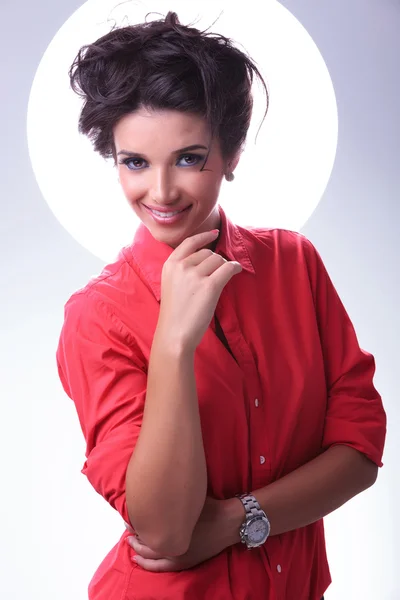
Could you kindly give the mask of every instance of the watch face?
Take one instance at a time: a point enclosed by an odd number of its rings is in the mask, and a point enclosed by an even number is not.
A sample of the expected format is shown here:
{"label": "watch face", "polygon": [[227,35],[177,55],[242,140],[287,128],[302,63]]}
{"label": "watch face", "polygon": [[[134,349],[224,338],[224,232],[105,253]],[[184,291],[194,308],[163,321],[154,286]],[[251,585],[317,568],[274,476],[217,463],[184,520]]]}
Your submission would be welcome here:
{"label": "watch face", "polygon": [[265,541],[269,534],[269,527],[267,521],[263,518],[257,518],[250,521],[247,526],[247,536],[250,542],[254,544],[259,544]]}

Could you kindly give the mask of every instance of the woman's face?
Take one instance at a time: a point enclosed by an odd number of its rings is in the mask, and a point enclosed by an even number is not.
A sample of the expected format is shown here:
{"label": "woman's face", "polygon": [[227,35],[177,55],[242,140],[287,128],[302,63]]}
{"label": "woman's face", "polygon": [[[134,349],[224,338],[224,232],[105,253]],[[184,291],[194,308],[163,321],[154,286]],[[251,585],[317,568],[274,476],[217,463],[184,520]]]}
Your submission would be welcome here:
{"label": "woman's face", "polygon": [[[200,171],[206,157],[210,142],[209,130],[205,121],[202,117],[173,110],[155,112],[142,109],[122,118],[114,128],[114,140],[119,178],[124,193],[129,203],[139,218],[150,231],[154,238],[175,248],[187,237],[219,227],[220,220],[217,203],[221,183],[225,173],[234,170],[238,160],[229,167],[223,162],[218,141],[213,140],[205,170]],[[172,212],[187,209],[170,223],[153,214],[150,209]],[[181,149],[195,145],[204,147],[181,151]]]}

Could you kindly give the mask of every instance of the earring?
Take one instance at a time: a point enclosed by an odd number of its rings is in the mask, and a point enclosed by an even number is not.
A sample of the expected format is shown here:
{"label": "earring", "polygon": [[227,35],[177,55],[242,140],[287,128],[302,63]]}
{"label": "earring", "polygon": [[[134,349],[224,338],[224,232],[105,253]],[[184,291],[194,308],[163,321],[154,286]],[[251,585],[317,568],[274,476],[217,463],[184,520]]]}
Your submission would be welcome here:
{"label": "earring", "polygon": [[235,179],[235,175],[231,172],[230,172],[226,174],[225,177],[228,182],[231,182]]}

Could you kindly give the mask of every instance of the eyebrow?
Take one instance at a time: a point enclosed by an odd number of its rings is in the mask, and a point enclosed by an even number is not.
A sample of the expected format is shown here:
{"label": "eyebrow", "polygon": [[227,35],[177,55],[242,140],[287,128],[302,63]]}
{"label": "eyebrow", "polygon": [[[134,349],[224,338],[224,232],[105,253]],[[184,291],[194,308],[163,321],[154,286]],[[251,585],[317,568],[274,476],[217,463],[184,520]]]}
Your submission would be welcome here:
{"label": "eyebrow", "polygon": [[[194,145],[189,146],[173,151],[172,154],[179,154],[190,151],[198,149],[202,149],[207,150],[209,149],[205,146],[196,144]],[[122,150],[117,153],[118,157],[119,155],[134,156],[142,156],[146,158],[145,154],[135,152],[126,150]]]}

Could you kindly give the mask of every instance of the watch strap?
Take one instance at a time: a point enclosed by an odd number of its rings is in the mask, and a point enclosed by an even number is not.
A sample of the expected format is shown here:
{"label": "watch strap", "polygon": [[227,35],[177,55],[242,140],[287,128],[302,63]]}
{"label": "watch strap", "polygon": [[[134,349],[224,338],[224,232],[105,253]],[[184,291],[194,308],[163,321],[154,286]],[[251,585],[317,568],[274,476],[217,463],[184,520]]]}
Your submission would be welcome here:
{"label": "watch strap", "polygon": [[240,494],[236,496],[241,500],[246,512],[246,519],[254,516],[265,516],[265,514],[262,510],[256,498],[251,494]]}

